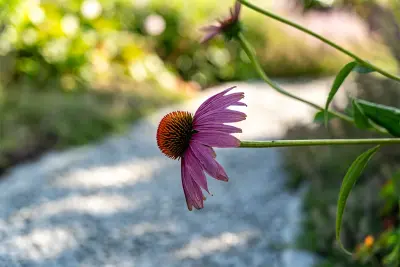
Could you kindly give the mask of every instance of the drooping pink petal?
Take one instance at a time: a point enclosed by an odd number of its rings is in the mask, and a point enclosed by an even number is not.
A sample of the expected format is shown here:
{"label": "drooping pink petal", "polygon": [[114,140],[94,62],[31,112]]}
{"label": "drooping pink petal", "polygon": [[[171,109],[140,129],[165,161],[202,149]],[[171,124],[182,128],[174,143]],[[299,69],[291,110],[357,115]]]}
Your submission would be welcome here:
{"label": "drooping pink petal", "polygon": [[204,131],[217,131],[227,133],[242,133],[242,131],[240,128],[229,125],[222,124],[218,123],[206,123],[208,124],[198,125],[194,125],[193,129],[199,132]]}
{"label": "drooping pink petal", "polygon": [[224,95],[233,89],[237,87],[235,86],[233,86],[209,98],[204,102],[203,102],[197,110],[195,114],[195,116],[200,113],[207,112],[208,109],[210,105],[211,104],[216,100],[217,100]]}
{"label": "drooping pink petal", "polygon": [[202,131],[197,133],[192,136],[192,141],[196,141],[205,145],[212,147],[229,148],[233,147],[237,147],[240,145],[240,141],[235,137],[227,133],[220,132],[214,131]]}
{"label": "drooping pink petal", "polygon": [[191,147],[196,157],[199,161],[206,172],[211,176],[216,179],[224,181],[228,181],[228,177],[226,173],[222,167],[215,159],[215,153],[212,148],[195,141],[191,142]]}
{"label": "drooping pink petal", "polygon": [[226,109],[224,110],[217,112],[219,113],[208,115],[210,116],[203,117],[199,119],[195,118],[193,124],[196,126],[204,124],[213,123],[229,123],[242,121],[246,119],[246,114],[242,112]]}
{"label": "drooping pink petal", "polygon": [[194,182],[189,172],[190,171],[187,167],[187,163],[184,158],[185,157],[182,157],[181,166],[181,175],[182,185],[187,205],[188,209],[192,211],[192,207],[195,207],[196,209],[200,209],[204,207],[203,200],[203,194],[198,184]]}
{"label": "drooping pink petal", "polygon": [[188,170],[192,178],[198,185],[209,193],[210,193],[208,189],[206,177],[198,159],[195,156],[193,150],[189,147],[185,153],[184,157],[187,165]]}

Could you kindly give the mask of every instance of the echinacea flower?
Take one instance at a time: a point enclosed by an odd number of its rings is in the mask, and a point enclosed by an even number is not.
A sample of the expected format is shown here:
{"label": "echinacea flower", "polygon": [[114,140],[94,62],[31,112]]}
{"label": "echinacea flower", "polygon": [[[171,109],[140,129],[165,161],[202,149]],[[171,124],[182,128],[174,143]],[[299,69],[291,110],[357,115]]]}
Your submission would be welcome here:
{"label": "echinacea flower", "polygon": [[231,7],[230,12],[230,16],[222,20],[217,20],[218,24],[216,25],[211,25],[203,27],[201,29],[205,34],[203,38],[202,38],[200,42],[203,43],[207,42],[213,38],[217,35],[223,33],[229,39],[230,39],[236,35],[237,35],[240,30],[239,18],[241,7],[241,3],[237,0],[233,9]]}
{"label": "echinacea flower", "polygon": [[203,208],[203,202],[205,199],[202,189],[206,191],[210,194],[207,184],[205,173],[216,179],[223,181],[228,181],[228,176],[223,168],[216,160],[216,154],[213,149],[213,147],[225,148],[238,147],[241,141],[232,135],[232,133],[240,133],[241,129],[224,123],[232,123],[241,121],[246,119],[246,114],[242,112],[229,109],[227,108],[231,106],[245,106],[247,105],[239,101],[244,98],[244,92],[228,94],[227,93],[236,87],[231,87],[207,99],[197,110],[194,115],[185,111],[178,111],[172,112],[163,117],[159,125],[157,132],[157,144],[163,154],[171,158],[181,160],[181,175],[182,185],[188,209],[192,211],[192,207],[199,209]]}

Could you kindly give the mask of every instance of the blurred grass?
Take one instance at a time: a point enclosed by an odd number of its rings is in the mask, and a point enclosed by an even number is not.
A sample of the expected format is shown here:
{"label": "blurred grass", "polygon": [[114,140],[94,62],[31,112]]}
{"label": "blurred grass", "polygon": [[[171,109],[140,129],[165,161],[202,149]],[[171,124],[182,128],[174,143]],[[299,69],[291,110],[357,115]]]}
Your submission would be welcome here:
{"label": "blurred grass", "polygon": [[152,88],[152,95],[135,92],[114,92],[88,91],[68,93],[58,91],[42,92],[9,90],[0,94],[0,144],[0,174],[16,163],[33,158],[50,149],[60,149],[72,146],[83,145],[102,138],[111,133],[117,134],[125,131],[136,120],[163,105],[179,101],[185,98],[183,93],[173,93]]}

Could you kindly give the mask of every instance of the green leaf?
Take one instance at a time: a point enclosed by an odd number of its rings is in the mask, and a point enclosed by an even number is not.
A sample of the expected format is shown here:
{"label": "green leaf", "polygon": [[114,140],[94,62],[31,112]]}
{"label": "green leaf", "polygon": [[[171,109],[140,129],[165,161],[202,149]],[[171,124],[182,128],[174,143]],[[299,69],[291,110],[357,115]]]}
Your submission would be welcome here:
{"label": "green leaf", "polygon": [[367,66],[363,65],[359,63],[358,64],[354,69],[353,71],[354,71],[361,74],[365,74],[370,73],[375,71],[375,70]]}
{"label": "green leaf", "polygon": [[357,127],[361,129],[367,129],[372,127],[368,119],[364,114],[361,108],[353,98],[352,103],[353,111],[353,115],[354,121]]}
{"label": "green leaf", "polygon": [[356,102],[362,110],[365,116],[370,119],[378,125],[384,128],[391,134],[396,137],[400,137],[400,109],[395,108],[383,105],[377,104],[363,100],[357,99]]}
{"label": "green leaf", "polygon": [[397,233],[395,246],[391,252],[383,258],[383,262],[385,265],[386,266],[399,266],[400,258],[400,233]]}
{"label": "green leaf", "polygon": [[325,124],[327,127],[328,120],[328,116],[326,111],[328,110],[329,106],[338,90],[344,81],[357,64],[358,63],[354,61],[347,64],[340,70],[335,79],[332,86],[327,99],[325,107]]}
{"label": "green leaf", "polygon": [[393,176],[392,178],[394,187],[396,193],[397,199],[398,197],[399,206],[400,208],[400,171],[397,171]]}
{"label": "green leaf", "polygon": [[[315,113],[313,121],[316,123],[324,123],[325,115],[325,111],[323,110],[321,111],[317,111],[319,112]],[[328,120],[330,120],[336,117],[332,114],[328,112]]]}
{"label": "green leaf", "polygon": [[346,203],[348,197],[354,185],[364,169],[371,158],[376,153],[380,146],[378,146],[368,150],[359,156],[357,158],[352,164],[348,170],[343,180],[340,190],[337,206],[336,229],[336,238],[340,248],[348,254],[350,255],[352,253],[346,250],[341,242],[340,235],[341,228],[342,218]]}

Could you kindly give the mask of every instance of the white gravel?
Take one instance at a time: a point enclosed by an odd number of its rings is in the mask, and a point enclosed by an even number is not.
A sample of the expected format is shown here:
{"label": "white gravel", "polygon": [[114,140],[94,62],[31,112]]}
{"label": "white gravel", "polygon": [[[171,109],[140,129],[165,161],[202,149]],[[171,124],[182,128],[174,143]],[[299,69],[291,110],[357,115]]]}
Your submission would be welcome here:
{"label": "white gravel", "polygon": [[[195,99],[177,107],[170,107],[158,112],[136,124],[123,136],[109,138],[100,143],[59,153],[49,153],[36,162],[16,167],[0,181],[0,266],[204,266],[310,266],[314,259],[309,254],[285,247],[292,245],[299,225],[300,213],[300,199],[298,194],[291,194],[284,190],[285,173],[282,169],[279,149],[217,149],[218,160],[226,169],[231,181],[225,183],[209,179],[209,187],[214,196],[208,196],[203,210],[191,212],[187,211],[180,180],[180,162],[165,158],[156,147],[155,135],[157,124],[163,115],[175,109],[194,111],[207,96],[230,85],[226,85],[206,92]],[[298,121],[311,122],[314,111],[302,104],[281,96],[262,84],[238,83],[238,89],[245,92],[246,97],[248,120],[239,124],[243,129],[242,139],[261,139],[280,138],[288,125]],[[323,103],[328,91],[331,80],[320,80],[306,83],[291,83],[284,86],[309,99]]]}

